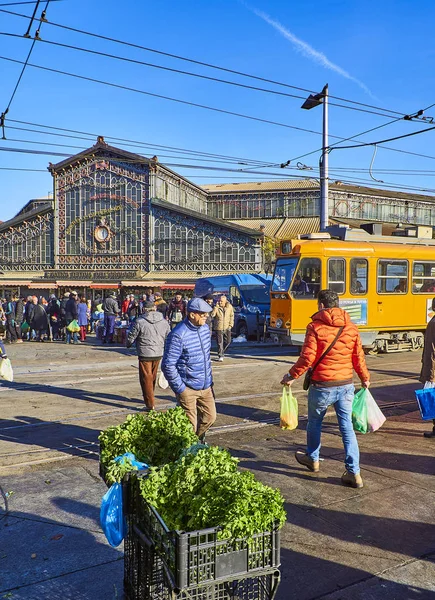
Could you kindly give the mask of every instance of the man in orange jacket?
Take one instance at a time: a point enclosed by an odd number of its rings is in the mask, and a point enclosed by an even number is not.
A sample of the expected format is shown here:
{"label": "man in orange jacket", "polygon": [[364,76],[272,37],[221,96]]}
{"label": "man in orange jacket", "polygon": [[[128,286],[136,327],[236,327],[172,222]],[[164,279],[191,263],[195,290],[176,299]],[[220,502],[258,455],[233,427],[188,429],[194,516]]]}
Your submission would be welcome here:
{"label": "man in orange jacket", "polygon": [[[352,404],[354,396],[353,369],[357,373],[363,387],[369,388],[370,378],[366,365],[363,348],[357,327],[351,321],[347,312],[339,308],[339,299],[337,293],[331,290],[321,290],[318,295],[318,305],[319,311],[312,316],[312,322],[308,325],[305,340],[298,360],[284,377],[281,383],[289,386],[306,371],[314,366],[311,377],[308,399],[307,452],[297,451],[295,455],[297,461],[313,472],[319,472],[319,458],[321,443],[321,425],[328,407],[333,404],[336,413],[345,451],[345,462],[346,470],[341,479],[343,484],[356,488],[363,488],[359,464],[359,449],[352,423]],[[323,354],[336,339],[335,343],[320,362],[317,362]]]}

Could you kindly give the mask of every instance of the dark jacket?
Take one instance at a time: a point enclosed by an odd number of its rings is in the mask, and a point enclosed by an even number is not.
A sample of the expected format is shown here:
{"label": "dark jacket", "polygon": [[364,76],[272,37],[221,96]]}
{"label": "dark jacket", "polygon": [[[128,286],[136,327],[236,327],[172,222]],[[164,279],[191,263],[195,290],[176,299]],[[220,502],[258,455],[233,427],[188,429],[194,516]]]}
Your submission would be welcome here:
{"label": "dark jacket", "polygon": [[177,394],[182,393],[186,387],[196,390],[204,390],[213,385],[210,352],[211,344],[210,328],[206,325],[199,327],[195,326],[186,319],[175,327],[169,335],[166,344],[162,364],[162,370],[172,390]]}
{"label": "dark jacket", "polygon": [[77,303],[74,297],[70,297],[67,302],[65,306],[65,318],[67,322],[69,322],[75,319],[77,319],[78,316]]}
{"label": "dark jacket", "polygon": [[422,366],[419,381],[422,383],[431,382],[435,381],[435,317],[433,317],[428,324],[425,332],[423,353],[422,356]]}
{"label": "dark jacket", "polygon": [[162,299],[164,298],[157,298],[159,299],[155,300],[155,304],[157,311],[161,313],[165,319],[167,313],[168,307],[167,303]]}
{"label": "dark jacket", "polygon": [[31,320],[35,305],[30,301],[28,301],[25,306],[25,316],[26,322],[30,325]]}
{"label": "dark jacket", "polygon": [[117,300],[113,297],[110,296],[104,300],[103,307],[104,314],[108,316],[117,316],[120,311],[119,306]]}
{"label": "dark jacket", "polygon": [[156,311],[148,311],[136,319],[127,337],[127,347],[131,347],[135,341],[139,358],[157,359],[163,355],[165,341],[170,329],[168,322],[163,318],[162,314]]}
{"label": "dark jacket", "polygon": [[31,320],[29,324],[31,328],[37,331],[43,331],[47,330],[48,326],[48,319],[47,314],[44,308],[41,304],[36,304],[38,305],[34,305],[34,309],[32,312]]}
{"label": "dark jacket", "polygon": [[178,303],[174,298],[168,306],[167,317],[169,321],[177,321],[176,313],[181,313],[181,317],[179,317],[179,321],[183,320],[187,315],[186,304],[182,298]]}
{"label": "dark jacket", "polygon": [[15,319],[16,323],[20,325],[23,323],[24,317],[24,305],[22,300],[18,299],[16,302],[15,307]]}
{"label": "dark jacket", "polygon": [[8,322],[13,322],[15,319],[15,306],[13,302],[11,301],[7,301],[9,302],[4,303],[3,308],[6,318]]}

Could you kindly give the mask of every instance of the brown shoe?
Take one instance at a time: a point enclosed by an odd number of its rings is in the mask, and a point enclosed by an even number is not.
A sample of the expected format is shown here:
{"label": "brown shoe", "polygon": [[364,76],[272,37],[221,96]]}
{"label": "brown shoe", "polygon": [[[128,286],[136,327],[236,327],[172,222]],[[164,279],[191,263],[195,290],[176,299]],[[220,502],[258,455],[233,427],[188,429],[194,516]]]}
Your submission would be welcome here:
{"label": "brown shoe", "polygon": [[295,457],[298,463],[308,468],[310,471],[315,472],[319,472],[320,468],[320,466],[319,461],[315,461],[310,457],[302,451],[296,451],[295,453]]}
{"label": "brown shoe", "polygon": [[353,474],[346,471],[345,471],[341,478],[341,481],[343,485],[349,486],[353,488],[363,488],[363,482],[360,474]]}

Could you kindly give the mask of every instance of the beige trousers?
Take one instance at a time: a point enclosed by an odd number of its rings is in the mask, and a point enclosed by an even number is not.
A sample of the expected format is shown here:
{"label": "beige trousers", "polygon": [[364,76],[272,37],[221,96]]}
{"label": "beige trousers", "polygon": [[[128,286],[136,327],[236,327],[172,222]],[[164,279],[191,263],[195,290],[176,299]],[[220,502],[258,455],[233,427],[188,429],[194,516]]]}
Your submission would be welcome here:
{"label": "beige trousers", "polygon": [[180,405],[184,410],[191,423],[196,434],[200,437],[209,429],[216,419],[216,410],[214,397],[211,386],[204,390],[194,390],[187,387],[182,393],[177,395],[177,399]]}

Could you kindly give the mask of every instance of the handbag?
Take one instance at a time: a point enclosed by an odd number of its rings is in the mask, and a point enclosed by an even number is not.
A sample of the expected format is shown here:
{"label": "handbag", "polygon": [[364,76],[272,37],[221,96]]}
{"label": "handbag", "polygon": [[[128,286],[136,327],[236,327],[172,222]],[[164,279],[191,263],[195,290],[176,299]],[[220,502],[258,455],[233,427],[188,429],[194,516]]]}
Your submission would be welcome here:
{"label": "handbag", "polygon": [[327,349],[323,353],[313,366],[308,369],[305,375],[303,386],[303,390],[308,390],[311,384],[312,373],[313,373],[319,364],[325,357],[335,345],[343,330],[344,326],[340,327],[338,332],[334,339]]}

